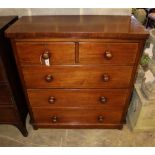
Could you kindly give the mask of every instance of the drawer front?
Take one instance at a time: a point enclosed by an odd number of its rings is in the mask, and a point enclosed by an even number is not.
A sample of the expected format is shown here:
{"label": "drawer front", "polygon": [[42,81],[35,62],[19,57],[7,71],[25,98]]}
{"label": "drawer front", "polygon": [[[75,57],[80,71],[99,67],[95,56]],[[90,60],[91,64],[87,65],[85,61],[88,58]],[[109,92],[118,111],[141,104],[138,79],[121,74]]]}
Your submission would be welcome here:
{"label": "drawer front", "polygon": [[8,105],[12,104],[12,99],[9,89],[7,85],[0,85],[0,105]]}
{"label": "drawer front", "polygon": [[7,80],[6,81],[6,76],[4,71],[4,67],[1,59],[0,57],[0,82],[6,82]]}
{"label": "drawer front", "polygon": [[16,118],[15,110],[14,109],[10,107],[11,108],[7,107],[0,107],[0,123],[12,123],[17,121],[17,116]]}
{"label": "drawer front", "polygon": [[74,64],[75,62],[75,44],[71,42],[64,42],[66,43],[60,42],[51,42],[53,43],[47,42],[43,43],[37,42],[18,42],[16,43],[18,58],[19,56],[19,60],[22,65],[46,65],[44,64],[48,65],[48,62],[50,65],[55,64]]}
{"label": "drawer front", "polygon": [[80,43],[79,46],[79,60],[81,64],[111,64],[126,65],[130,65],[135,63],[136,56],[138,51],[138,44],[136,43]]}
{"label": "drawer front", "polygon": [[32,107],[52,107],[50,108],[67,107],[93,107],[91,106],[102,108],[114,108],[123,107],[125,103],[128,94],[128,90],[126,89],[53,89],[49,89],[41,90],[43,89],[38,89],[36,90],[28,90],[28,95],[30,103]]}
{"label": "drawer front", "polygon": [[95,109],[80,109],[76,108],[60,109],[39,108],[33,108],[32,110],[34,114],[35,122],[36,123],[56,125],[59,124],[68,124],[73,125],[84,124],[100,124],[98,125],[105,124],[113,124],[117,123],[119,124],[121,120],[121,116],[122,114],[121,110],[113,110]]}
{"label": "drawer front", "polygon": [[125,88],[129,87],[132,71],[132,67],[128,66],[67,66],[61,67],[63,66],[50,67],[28,66],[24,66],[23,69],[24,78],[26,85],[27,88]]}

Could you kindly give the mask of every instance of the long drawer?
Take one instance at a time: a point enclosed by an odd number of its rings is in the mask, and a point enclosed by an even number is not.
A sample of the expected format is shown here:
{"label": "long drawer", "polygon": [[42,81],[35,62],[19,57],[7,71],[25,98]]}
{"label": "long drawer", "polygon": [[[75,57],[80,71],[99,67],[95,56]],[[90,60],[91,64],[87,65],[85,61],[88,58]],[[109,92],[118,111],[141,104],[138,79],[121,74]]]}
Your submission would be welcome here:
{"label": "long drawer", "polygon": [[7,82],[6,77],[3,64],[0,56],[0,82],[6,82],[6,80]]}
{"label": "long drawer", "polygon": [[14,108],[10,107],[0,107],[0,123],[10,123],[17,122],[17,118],[16,113]]}
{"label": "long drawer", "polygon": [[26,91],[28,91],[28,95],[30,103],[32,107],[48,107],[55,108],[59,107],[63,108],[70,107],[90,107],[109,108],[116,108],[116,109],[124,106],[126,99],[128,95],[128,90],[126,89],[30,89]]}
{"label": "long drawer", "polygon": [[119,124],[121,120],[122,113],[122,109],[115,109],[111,110],[101,109],[94,109],[96,108],[90,109],[72,108],[64,109],[56,108],[58,109],[42,108],[32,108],[33,114],[35,119],[35,123],[46,124],[54,125],[61,124],[61,125],[66,124],[75,125],[79,124],[81,125],[90,124],[94,124],[98,125],[103,124]]}
{"label": "long drawer", "polygon": [[75,43],[71,42],[17,42],[16,44],[17,52],[19,59],[20,63],[23,65],[40,65],[45,64],[46,59],[50,65],[55,64],[75,64]]}
{"label": "long drawer", "polygon": [[130,86],[130,82],[132,74],[132,71],[133,67],[127,66],[103,66],[99,65],[101,66],[55,66],[51,67],[37,66],[23,66],[23,72],[25,83],[27,88],[31,89],[32,88],[127,88]]}
{"label": "long drawer", "polygon": [[85,42],[81,43],[80,41],[79,46],[79,60],[81,64],[98,64],[123,65],[132,65],[135,63],[138,50],[138,44],[136,43],[97,43]]}
{"label": "long drawer", "polygon": [[12,98],[7,84],[0,84],[0,105],[10,105],[11,104],[12,106],[12,101],[13,103]]}

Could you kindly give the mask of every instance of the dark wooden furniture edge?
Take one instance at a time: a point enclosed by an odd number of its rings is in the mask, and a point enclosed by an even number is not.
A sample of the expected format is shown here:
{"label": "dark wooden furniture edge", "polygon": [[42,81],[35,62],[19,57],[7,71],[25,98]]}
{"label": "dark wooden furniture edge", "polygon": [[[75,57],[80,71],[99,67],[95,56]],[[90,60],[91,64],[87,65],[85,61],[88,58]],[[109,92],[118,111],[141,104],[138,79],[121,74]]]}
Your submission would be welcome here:
{"label": "dark wooden furniture edge", "polygon": [[[9,39],[5,37],[4,32],[11,24],[18,20],[18,16],[14,16],[13,20],[12,20],[1,29],[2,31],[0,32],[2,37],[1,40],[3,44],[1,47],[2,50],[7,51],[7,52],[3,53],[2,56],[3,60],[6,70],[7,77],[11,88],[12,90],[12,92],[10,92],[14,97],[16,101],[16,104],[13,100],[14,110],[17,116],[18,123],[4,122],[2,123],[5,124],[10,124],[10,123],[15,126],[20,130],[23,135],[23,136],[27,137],[28,135],[28,133],[26,129],[26,119],[28,111],[26,102],[25,101],[25,97],[23,94],[23,92],[17,90],[22,90],[22,88],[18,74],[18,72],[16,69],[16,65],[12,51],[12,46],[11,48],[10,40]],[[10,61],[8,61],[4,58],[7,57],[11,57]],[[25,108],[23,111],[23,104]],[[11,52],[8,52],[9,50]],[[16,82],[16,87],[15,85]],[[15,107],[17,106],[18,108]],[[22,102],[22,106],[21,104]],[[20,113],[20,117],[19,115]],[[13,69],[10,69],[11,68]],[[17,111],[19,112],[16,112]]]}

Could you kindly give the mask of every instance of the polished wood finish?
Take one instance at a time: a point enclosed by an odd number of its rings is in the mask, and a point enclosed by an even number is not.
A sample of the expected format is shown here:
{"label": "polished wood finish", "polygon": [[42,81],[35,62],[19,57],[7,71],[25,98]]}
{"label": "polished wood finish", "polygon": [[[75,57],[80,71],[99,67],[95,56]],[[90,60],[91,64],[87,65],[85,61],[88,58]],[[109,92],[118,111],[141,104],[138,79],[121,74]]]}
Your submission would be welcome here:
{"label": "polished wood finish", "polygon": [[[62,108],[69,107],[86,107],[84,108],[91,107],[97,107],[101,108],[110,107],[110,108],[117,107],[123,107],[125,103],[127,96],[128,90],[126,89],[29,89],[28,92],[28,96],[32,107],[44,107],[59,108],[64,107]],[[103,101],[103,97],[106,98],[106,101]],[[51,99],[51,102],[49,102],[49,99]]]}
{"label": "polished wood finish", "polygon": [[16,123],[18,120],[17,116],[16,115],[16,110],[15,112],[14,108],[8,107],[1,107],[0,110],[0,123],[4,124],[4,122],[8,124]]}
{"label": "polished wood finish", "polygon": [[9,26],[15,22],[19,18],[12,16],[7,16],[3,17],[0,17],[0,124],[10,124],[14,125],[22,132],[23,136],[27,136],[29,134],[28,133],[25,126],[26,117],[28,112],[27,107],[25,100],[25,98],[18,74],[17,69],[14,58],[9,40],[4,37],[4,32]]}
{"label": "polished wood finish", "polygon": [[[45,60],[46,60],[44,56],[45,56],[50,58],[46,58],[49,59],[49,63],[50,65],[57,64],[61,65],[62,64],[74,64],[75,62],[75,45],[72,41],[71,43],[67,42],[63,43],[59,42],[38,42],[16,42],[17,50],[20,62],[23,65],[36,65],[45,64]],[[48,56],[47,56],[47,52],[48,52]],[[63,57],[60,56],[63,55]]]}
{"label": "polished wood finish", "polygon": [[139,39],[145,39],[148,35],[148,33],[144,28],[134,17],[126,16],[115,16],[107,15],[109,16],[97,15],[80,15],[82,16],[76,15],[72,16],[72,15],[61,16],[57,15],[58,16],[29,16],[23,17],[10,28],[7,31],[6,35],[10,38],[22,39],[27,38],[27,39],[34,38],[84,38],[89,39],[93,38],[98,39]]}
{"label": "polished wood finish", "polygon": [[79,58],[80,64],[102,64],[121,65],[133,65],[135,62],[136,57],[138,50],[138,44],[136,43],[91,43],[89,42],[87,43],[83,42],[85,43],[80,43],[79,48]]}
{"label": "polished wood finish", "polygon": [[4,67],[3,63],[0,56],[0,83],[6,82],[6,78],[5,73],[3,69]]}
{"label": "polished wood finish", "polygon": [[10,89],[7,84],[0,84],[0,105],[13,105],[12,100]]}
{"label": "polished wood finish", "polygon": [[[85,124],[89,125],[96,124],[96,125],[101,123],[106,124],[120,124],[121,120],[121,116],[122,110],[117,108],[113,109],[101,109],[103,108],[97,109],[86,109],[78,108],[72,109],[74,108],[63,109],[58,108],[60,109],[51,108],[53,109],[45,108],[33,108],[32,111],[33,111],[36,122],[36,123],[41,124],[54,124],[52,125],[61,124],[63,125],[68,124],[76,125],[78,124],[82,125]],[[103,118],[103,122],[100,122],[102,121],[98,119],[102,118],[100,116],[104,117]]]}
{"label": "polished wood finish", "polygon": [[14,49],[14,54],[25,93],[30,112],[31,120],[34,129],[41,128],[115,128],[122,129],[132,92],[136,71],[143,49],[144,43],[148,36],[148,32],[144,28],[134,17],[126,16],[31,16],[29,17],[23,17],[6,31],[6,36],[10,38]]}
{"label": "polished wood finish", "polygon": [[41,66],[43,67],[37,66],[26,66],[22,67],[23,70],[24,80],[27,88],[31,89],[32,88],[114,88],[128,88],[130,85],[131,75],[133,68],[129,66],[93,66],[89,65],[85,66],[81,66],[77,65],[79,66],[57,66],[51,67]]}

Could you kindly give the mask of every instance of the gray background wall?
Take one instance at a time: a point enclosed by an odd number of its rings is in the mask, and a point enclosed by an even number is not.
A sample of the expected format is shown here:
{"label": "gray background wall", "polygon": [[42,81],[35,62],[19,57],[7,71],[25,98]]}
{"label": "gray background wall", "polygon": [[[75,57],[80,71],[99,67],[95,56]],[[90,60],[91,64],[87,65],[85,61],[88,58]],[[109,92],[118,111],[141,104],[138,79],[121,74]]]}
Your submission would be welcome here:
{"label": "gray background wall", "polygon": [[131,13],[131,9],[127,8],[124,9],[120,8],[102,8],[97,9],[95,8],[32,8],[34,9],[28,8],[0,8],[0,14],[1,16],[6,15],[16,15],[20,16],[27,15],[130,15]]}

